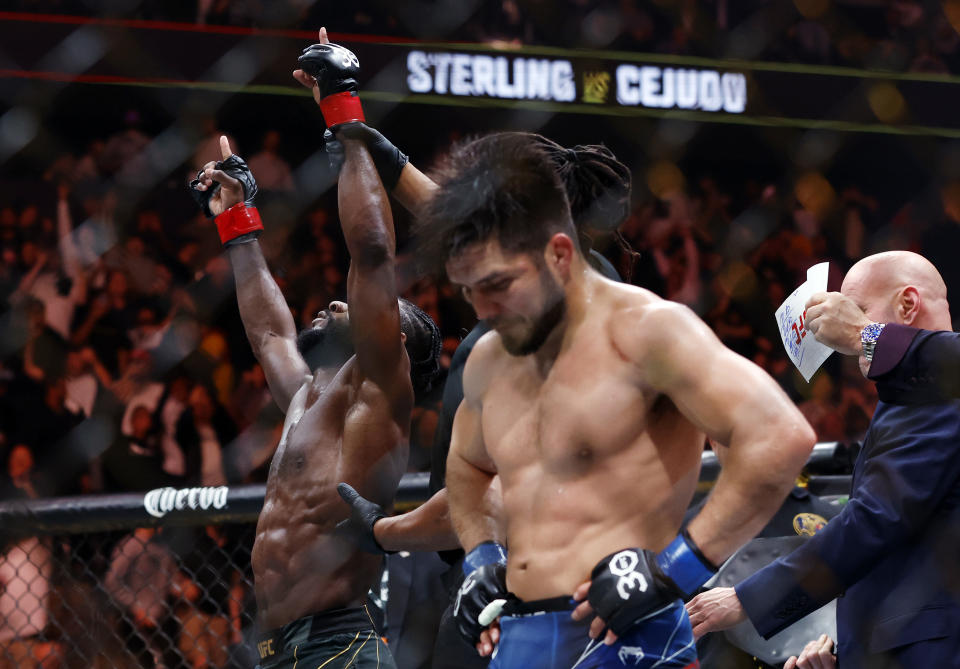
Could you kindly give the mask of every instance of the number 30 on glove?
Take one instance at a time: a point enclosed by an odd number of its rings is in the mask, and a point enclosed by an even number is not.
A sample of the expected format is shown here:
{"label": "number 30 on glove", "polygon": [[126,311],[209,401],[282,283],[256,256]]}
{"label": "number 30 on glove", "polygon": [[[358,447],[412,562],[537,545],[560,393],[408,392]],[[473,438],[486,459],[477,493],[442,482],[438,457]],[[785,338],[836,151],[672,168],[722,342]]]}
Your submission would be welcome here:
{"label": "number 30 on glove", "polygon": [[607,628],[619,637],[637,621],[666,607],[679,598],[685,598],[692,594],[716,572],[716,568],[705,558],[687,534],[683,532],[665,549],[659,553],[637,548],[625,549],[604,558],[593,569],[587,598],[596,615],[605,622]]}

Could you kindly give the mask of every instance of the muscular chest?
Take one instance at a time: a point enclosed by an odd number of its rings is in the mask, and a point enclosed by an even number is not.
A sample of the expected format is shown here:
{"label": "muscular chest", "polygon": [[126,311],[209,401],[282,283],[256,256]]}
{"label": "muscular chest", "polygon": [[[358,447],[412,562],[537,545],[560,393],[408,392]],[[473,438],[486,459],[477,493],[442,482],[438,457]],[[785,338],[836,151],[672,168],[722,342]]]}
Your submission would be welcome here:
{"label": "muscular chest", "polygon": [[611,352],[594,350],[592,355],[568,355],[558,360],[544,379],[527,368],[499,376],[485,396],[483,407],[483,436],[489,452],[501,473],[536,462],[547,470],[557,474],[581,472],[599,459],[628,447],[642,435],[646,427],[649,399],[634,381],[627,366]]}
{"label": "muscular chest", "polygon": [[294,400],[289,408],[281,439],[271,465],[271,478],[288,480],[309,472],[316,474],[318,462],[329,464],[338,458],[341,450],[345,419],[351,403],[351,388],[334,382],[327,385],[323,392],[317,393],[306,392]]}

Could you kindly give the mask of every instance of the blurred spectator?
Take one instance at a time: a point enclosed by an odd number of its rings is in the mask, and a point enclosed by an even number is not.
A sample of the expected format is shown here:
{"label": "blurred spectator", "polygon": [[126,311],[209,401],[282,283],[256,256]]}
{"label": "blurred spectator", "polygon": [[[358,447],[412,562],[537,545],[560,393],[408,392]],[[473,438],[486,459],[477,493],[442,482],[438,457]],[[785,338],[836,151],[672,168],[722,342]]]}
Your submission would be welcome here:
{"label": "blurred spectator", "polygon": [[72,335],[71,341],[76,345],[87,344],[93,348],[99,358],[112,375],[116,376],[125,366],[131,347],[128,332],[136,326],[136,309],[131,299],[128,276],[118,269],[109,272],[105,291],[93,299],[84,315],[79,320],[80,324]]}
{"label": "blurred spectator", "polygon": [[46,323],[44,302],[31,298],[26,304],[27,326],[27,338],[23,353],[23,373],[37,384],[60,377],[65,372],[67,353],[67,342]]}
{"label": "blurred spectator", "polygon": [[229,403],[229,411],[238,429],[242,431],[247,428],[262,409],[270,403],[271,399],[262,367],[258,364],[254,364],[242,373],[240,382],[234,390]]}
{"label": "blurred spectator", "polygon": [[164,455],[161,446],[161,434],[154,422],[153,414],[145,405],[133,405],[131,413],[131,434],[118,434],[114,442],[101,456],[105,492],[133,492],[146,491],[173,483],[172,478],[163,471]]}
{"label": "blurred spectator", "polygon": [[258,186],[263,190],[267,191],[290,192],[294,190],[294,184],[289,164],[278,154],[281,136],[277,130],[268,130],[264,136],[261,151],[250,157],[248,163],[251,170],[256,176]]}
{"label": "blurred spectator", "polygon": [[[220,149],[219,138],[226,135],[231,147],[236,155],[243,155],[235,138],[231,135],[219,129],[215,118],[211,116],[204,116],[199,123],[203,138],[198,142],[191,165],[193,169],[190,179],[208,162],[221,160],[222,155]],[[231,3],[220,1],[225,7]]]}
{"label": "blurred spectator", "polygon": [[87,146],[86,152],[75,163],[71,177],[71,181],[75,183],[93,182],[98,181],[101,177],[100,164],[102,160],[102,155],[106,145],[102,139],[94,139]]}
{"label": "blurred spectator", "polygon": [[176,440],[184,454],[186,466],[186,482],[191,485],[220,486],[227,483],[224,467],[222,451],[236,436],[236,428],[227,412],[216,399],[215,392],[206,384],[196,384],[191,391],[188,400],[188,406],[179,419],[176,431]]}
{"label": "blurred spectator", "polygon": [[52,573],[54,565],[48,540],[29,536],[3,548],[3,553],[0,557],[0,646],[4,651],[0,658],[0,669],[54,669],[61,666],[64,650],[56,643],[44,639],[42,635],[48,623]]}
{"label": "blurred spectator", "polygon": [[77,482],[69,480],[72,473],[66,466],[72,454],[65,451],[70,445],[65,438],[83,419],[82,415],[66,409],[66,385],[63,376],[44,381],[41,401],[26,401],[18,414],[18,424],[13,431],[11,443],[21,443],[27,445],[35,456],[40,496],[64,492]]}
{"label": "blurred spectator", "polygon": [[6,467],[4,472],[0,473],[0,500],[21,498],[34,499],[41,497],[37,490],[38,484],[36,480],[33,453],[26,444],[16,444],[10,449],[6,459]]}
{"label": "blurred spectator", "polygon": [[102,173],[113,176],[118,184],[136,186],[144,183],[144,179],[150,174],[145,153],[151,140],[141,129],[141,113],[134,109],[128,109],[123,116],[124,129],[115,133],[108,138],[99,158],[99,168]]}
{"label": "blurred spectator", "polygon": [[955,330],[960,328],[960,266],[956,259],[955,250],[960,248],[960,181],[954,181],[944,186],[939,193],[942,206],[942,216],[925,235],[922,242],[922,254],[932,262],[940,272],[947,287],[947,292],[951,300],[951,315]]}
{"label": "blurred spectator", "polygon": [[232,561],[232,549],[226,529],[220,526],[208,526],[200,531],[184,561],[182,570],[178,575],[181,597],[190,603],[177,608],[177,615],[182,625],[177,646],[192,669],[218,668],[226,666],[230,645],[242,643],[242,625],[240,616],[244,599],[242,576]]}
{"label": "blurred spectator", "polygon": [[234,384],[234,370],[229,357],[229,349],[225,336],[220,331],[211,329],[201,340],[197,349],[204,359],[202,365],[203,369],[210,370],[204,376],[210,379],[216,392],[216,400],[222,404],[229,404],[231,394]]}
{"label": "blurred spectator", "polygon": [[75,413],[81,413],[88,418],[92,415],[101,387],[109,388],[112,384],[112,380],[108,372],[98,360],[94,351],[89,347],[81,348],[71,347],[67,352],[65,381],[66,387],[66,405],[69,410]]}
{"label": "blurred spectator", "polygon": [[172,476],[183,477],[186,472],[186,463],[184,454],[176,439],[177,426],[182,415],[187,408],[191,389],[191,382],[184,374],[178,373],[172,379],[166,387],[164,394],[159,403],[158,418],[160,422],[161,438],[161,446],[163,454],[163,471]]}
{"label": "blurred spectator", "polygon": [[80,266],[78,252],[74,245],[68,204],[66,200],[68,189],[60,186],[58,206],[58,254],[35,246],[32,242],[25,242],[20,250],[24,262],[33,264],[21,280],[17,290],[17,295],[29,295],[44,303],[46,323],[64,339],[68,339],[75,309],[86,301],[86,277]]}
{"label": "blurred spectator", "polygon": [[153,377],[154,362],[150,353],[144,350],[136,350],[131,354],[129,362],[123,374],[111,387],[112,392],[125,408],[121,424],[121,434],[132,435],[134,430],[132,419],[133,410],[137,407],[144,407],[151,413],[155,412],[158,408],[160,400],[164,392],[164,385]]}
{"label": "blurred spectator", "polygon": [[174,578],[177,571],[174,555],[164,543],[157,528],[137,528],[117,544],[112,553],[109,569],[104,578],[103,585],[108,594],[122,608],[124,620],[132,633],[128,636],[121,633],[121,637],[127,639],[128,648],[134,653],[146,655],[148,666],[164,668],[163,653],[166,644],[162,624],[169,611],[168,597],[174,592]]}

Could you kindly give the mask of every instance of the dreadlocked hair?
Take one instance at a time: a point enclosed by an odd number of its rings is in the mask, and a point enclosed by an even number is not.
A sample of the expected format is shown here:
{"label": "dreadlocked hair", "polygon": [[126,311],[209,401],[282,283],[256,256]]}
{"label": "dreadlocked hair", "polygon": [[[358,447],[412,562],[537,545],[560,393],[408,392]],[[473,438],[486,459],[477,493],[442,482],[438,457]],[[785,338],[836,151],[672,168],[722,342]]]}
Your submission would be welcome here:
{"label": "dreadlocked hair", "polygon": [[408,300],[400,297],[399,302],[400,308],[401,330],[406,336],[405,346],[411,364],[410,375],[415,394],[419,395],[430,391],[440,372],[440,354],[442,346],[442,336],[434,321],[427,313]]}
{"label": "dreadlocked hair", "polygon": [[627,281],[632,277],[635,264],[640,255],[619,231],[619,226],[630,216],[632,177],[630,169],[616,158],[612,151],[603,145],[577,145],[571,148],[566,148],[541,135],[534,135],[544,146],[554,162],[559,176],[565,187],[574,223],[581,234],[587,234],[590,230],[613,233],[613,238],[628,259]]}
{"label": "dreadlocked hair", "polygon": [[611,150],[603,145],[577,145],[568,149],[554,141],[536,133],[516,133],[528,135],[536,142],[542,146],[554,164],[558,175],[565,189],[570,206],[571,215],[578,230],[590,230],[613,231],[625,221],[630,212],[631,173],[628,167],[618,160]]}

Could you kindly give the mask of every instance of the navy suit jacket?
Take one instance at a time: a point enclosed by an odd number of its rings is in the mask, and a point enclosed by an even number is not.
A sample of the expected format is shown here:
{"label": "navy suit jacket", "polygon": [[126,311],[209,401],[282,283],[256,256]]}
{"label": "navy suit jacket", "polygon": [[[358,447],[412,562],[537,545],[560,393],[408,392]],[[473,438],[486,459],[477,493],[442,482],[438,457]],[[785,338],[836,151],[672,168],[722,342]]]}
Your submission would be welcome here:
{"label": "navy suit jacket", "polygon": [[839,515],[800,548],[763,569],[736,587],[737,595],[758,632],[767,638],[838,596],[838,659],[842,669],[886,667],[960,667],[960,401],[948,392],[951,384],[944,382],[943,362],[960,361],[960,337],[956,333],[911,331],[891,368],[883,369],[875,356],[871,374],[876,380],[880,399],[854,469],[850,500]]}

